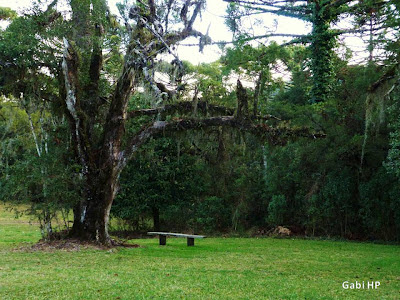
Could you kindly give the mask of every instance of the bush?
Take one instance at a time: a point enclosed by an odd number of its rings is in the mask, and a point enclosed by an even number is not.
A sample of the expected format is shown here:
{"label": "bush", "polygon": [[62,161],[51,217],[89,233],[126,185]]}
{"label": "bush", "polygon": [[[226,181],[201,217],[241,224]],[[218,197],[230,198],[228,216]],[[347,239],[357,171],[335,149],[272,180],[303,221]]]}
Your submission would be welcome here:
{"label": "bush", "polygon": [[273,195],[271,201],[268,206],[268,212],[267,223],[274,226],[281,225],[282,225],[284,221],[284,217],[286,210],[287,205],[286,201],[285,196],[281,195]]}

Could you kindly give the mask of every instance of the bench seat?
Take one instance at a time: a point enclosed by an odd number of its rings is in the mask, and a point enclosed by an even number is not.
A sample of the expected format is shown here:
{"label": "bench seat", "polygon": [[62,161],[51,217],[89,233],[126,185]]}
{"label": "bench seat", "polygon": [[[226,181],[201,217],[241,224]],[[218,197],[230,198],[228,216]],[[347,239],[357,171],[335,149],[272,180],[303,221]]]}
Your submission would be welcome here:
{"label": "bench seat", "polygon": [[194,239],[197,238],[205,238],[205,236],[200,235],[184,234],[180,233],[162,232],[148,232],[148,235],[158,235],[159,237],[159,244],[162,245],[166,245],[166,237],[169,236],[173,236],[178,237],[187,238],[187,246],[194,246]]}

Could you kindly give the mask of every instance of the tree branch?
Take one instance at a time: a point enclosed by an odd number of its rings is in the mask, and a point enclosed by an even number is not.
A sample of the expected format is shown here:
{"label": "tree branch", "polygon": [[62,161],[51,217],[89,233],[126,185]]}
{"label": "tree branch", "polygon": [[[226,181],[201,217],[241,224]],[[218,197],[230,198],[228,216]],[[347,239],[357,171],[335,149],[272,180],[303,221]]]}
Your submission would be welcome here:
{"label": "tree branch", "polygon": [[168,0],[167,6],[167,10],[164,21],[165,32],[168,32],[168,26],[169,16],[173,2],[175,1],[173,0]]}
{"label": "tree branch", "polygon": [[101,24],[96,24],[96,33],[93,39],[93,44],[90,62],[89,72],[89,76],[90,82],[86,85],[89,92],[88,95],[90,97],[91,111],[89,112],[94,118],[99,107],[99,84],[100,76],[103,64],[102,43],[102,28]]}
{"label": "tree branch", "polygon": [[53,9],[53,8],[58,2],[58,0],[53,0],[49,5],[46,10],[46,13]]}
{"label": "tree branch", "polygon": [[[139,32],[132,32],[131,44],[131,53],[137,57],[132,63],[136,69],[142,72],[154,91],[158,100],[155,105],[162,102],[162,95],[159,84],[155,83],[149,71],[154,62],[154,53],[160,54],[167,51],[174,56],[178,67],[183,71],[183,65],[179,58],[171,48],[171,46],[185,39],[190,36],[200,37],[200,45],[208,44],[211,40],[209,37],[197,31],[192,28],[194,22],[200,12],[201,8],[205,0],[200,0],[194,1],[190,0],[186,0],[181,10],[181,18],[185,26],[182,30],[175,32],[167,32],[159,29],[161,25],[156,19],[157,15],[153,18],[148,18],[143,11],[134,6],[130,9],[129,17],[135,19],[139,28],[145,27],[152,35],[152,37]],[[194,9],[189,21],[188,19],[189,9],[194,6]],[[167,10],[171,10],[172,1],[169,0]],[[151,6],[155,4],[151,2],[147,8],[151,11]],[[168,96],[172,95],[167,90]],[[165,21],[166,27],[168,19]],[[154,71],[152,75],[154,76]]]}
{"label": "tree branch", "polygon": [[383,75],[376,81],[369,86],[368,91],[370,93],[371,93],[375,92],[378,88],[382,86],[390,80],[391,80],[397,77],[395,76],[399,71],[399,63],[397,63],[387,69]]}
{"label": "tree branch", "polygon": [[[183,101],[173,104],[169,104],[162,107],[157,108],[143,109],[131,111],[127,113],[127,119],[135,118],[142,116],[152,116],[160,114],[164,116],[171,115],[175,113],[190,113],[194,110],[192,101]],[[233,116],[235,112],[235,109],[217,105],[211,104],[205,101],[199,101],[196,105],[196,110],[201,111],[204,115],[216,113],[214,114]],[[247,118],[251,120],[268,121],[270,120],[281,121],[283,120],[273,115],[267,114],[269,115],[252,115]]]}
{"label": "tree branch", "polygon": [[[304,42],[312,37],[309,35],[288,34],[282,33],[272,33],[270,34],[260,35],[252,37],[241,39],[241,41],[245,42],[263,38],[276,37],[293,37],[299,40],[299,42]],[[208,45],[226,45],[235,43],[238,41],[220,41],[216,42],[209,42]],[[188,47],[195,46],[200,46],[197,44],[180,44],[180,46],[190,46]]]}
{"label": "tree branch", "polygon": [[[296,6],[292,4],[298,1],[282,1],[287,4],[291,4],[291,5],[276,5],[282,2],[277,3],[272,3],[271,1],[265,2],[266,1],[261,2],[249,1],[227,0],[222,0],[225,2],[232,3],[236,3],[242,6],[246,6],[252,10],[259,11],[265,13],[272,13],[278,15],[296,18],[305,20],[309,22],[309,16],[307,16],[313,12],[308,5],[298,5]],[[303,3],[305,1],[300,1]]]}
{"label": "tree branch", "polygon": [[[148,116],[162,114],[172,114],[178,112],[191,112],[193,109],[193,103],[190,101],[183,101],[173,104],[169,104],[159,108],[145,109],[132,111],[128,113],[128,118],[132,118],[140,116]],[[197,104],[197,109],[206,114],[210,112],[214,112],[219,114],[230,115],[234,115],[234,109],[228,108],[221,106],[210,104],[205,101],[199,101]]]}
{"label": "tree branch", "polygon": [[109,154],[102,157],[112,157],[115,161],[120,161],[120,143],[125,131],[125,124],[127,107],[128,101],[134,87],[135,69],[133,66],[135,63],[134,44],[130,41],[125,58],[122,74],[117,81],[116,87],[113,94],[106,119],[103,132],[102,143],[102,151],[109,151]]}
{"label": "tree branch", "polygon": [[78,58],[76,53],[72,47],[71,47],[66,38],[64,38],[64,49],[62,65],[62,69],[64,77],[65,89],[66,94],[65,101],[67,109],[71,118],[71,125],[74,139],[76,140],[76,147],[77,155],[83,168],[83,173],[87,172],[88,167],[86,153],[86,145],[84,136],[81,134],[85,132],[83,127],[84,125],[81,119],[82,114],[79,99],[77,96],[78,78]]}
{"label": "tree branch", "polygon": [[150,11],[150,21],[153,22],[156,18],[156,10],[154,0],[148,0],[149,7]]}
{"label": "tree branch", "polygon": [[191,30],[196,19],[201,9],[202,5],[204,5],[205,1],[203,0],[199,0],[196,4],[194,11],[191,17],[189,22],[187,24],[186,28],[187,30]]}
{"label": "tree branch", "polygon": [[327,6],[337,8],[341,6],[342,5],[352,2],[354,0],[336,0],[334,1],[330,1],[327,5]]}
{"label": "tree branch", "polygon": [[182,7],[181,11],[180,12],[180,17],[185,27],[187,26],[187,17],[188,9],[190,4],[190,0],[186,0],[186,1]]}
{"label": "tree branch", "polygon": [[238,119],[233,116],[222,116],[220,117],[213,117],[205,119],[181,119],[173,121],[158,121],[144,128],[135,135],[131,140],[126,151],[123,154],[126,159],[129,159],[139,148],[142,145],[151,138],[161,135],[167,132],[180,132],[190,130],[199,130],[211,127],[221,126],[235,128],[239,130],[249,132],[262,139],[267,139],[273,144],[277,145],[286,143],[291,138],[297,137],[320,138],[325,137],[325,134],[321,133],[311,133],[309,129],[305,128],[293,129],[272,127],[265,124],[257,124],[245,119]]}

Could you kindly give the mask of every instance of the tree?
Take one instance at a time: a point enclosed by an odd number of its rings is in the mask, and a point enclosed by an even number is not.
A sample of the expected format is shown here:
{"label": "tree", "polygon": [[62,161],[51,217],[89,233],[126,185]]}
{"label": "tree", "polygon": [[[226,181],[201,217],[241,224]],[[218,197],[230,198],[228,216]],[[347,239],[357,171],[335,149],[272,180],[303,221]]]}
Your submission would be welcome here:
{"label": "tree", "polygon": [[0,7],[0,20],[4,20],[11,19],[15,18],[17,16],[16,12],[6,7]]}
{"label": "tree", "polygon": [[0,130],[2,134],[0,138],[0,199],[11,204],[23,204],[24,209],[20,213],[26,213],[38,219],[43,238],[50,239],[54,237],[54,228],[55,222],[60,220],[57,216],[63,216],[63,225],[68,228],[67,217],[68,213],[79,197],[79,178],[74,170],[73,157],[68,151],[70,146],[66,135],[68,124],[42,108],[37,110],[26,103],[21,109],[21,99],[0,99]]}
{"label": "tree", "polygon": [[[321,0],[308,1],[298,0],[270,1],[258,0],[254,1],[240,0],[223,0],[229,2],[231,6],[228,12],[231,12],[232,17],[229,23],[234,28],[239,28],[234,21],[245,15],[268,13],[287,17],[296,18],[312,24],[312,32],[308,35],[296,35],[277,33],[267,33],[263,35],[245,38],[244,40],[248,40],[272,37],[292,37],[293,40],[285,44],[300,43],[310,43],[310,68],[312,72],[313,85],[311,91],[311,103],[327,101],[333,87],[334,71],[333,61],[334,55],[334,48],[336,44],[336,37],[347,31],[333,30],[330,25],[337,21],[341,15],[349,11],[348,3],[352,2],[352,0],[329,1]],[[235,13],[234,6],[245,8],[245,13]]]}
{"label": "tree", "polygon": [[[122,69],[113,91],[108,97],[109,105],[104,111],[105,120],[100,119],[101,71],[103,62],[102,45],[102,37],[107,25],[104,18],[106,14],[106,6],[104,1],[86,1],[71,1],[74,45],[64,38],[63,69],[66,96],[65,100],[69,115],[76,153],[82,167],[82,174],[86,182],[85,196],[75,211],[73,234],[106,244],[111,243],[107,228],[111,206],[118,190],[118,178],[127,161],[142,143],[164,130],[202,126],[202,122],[179,121],[175,122],[157,121],[134,135],[123,145],[128,104],[131,94],[141,80],[147,80],[153,90],[156,104],[161,102],[163,96],[150,74],[155,53],[171,52],[171,46],[190,36],[203,37],[201,33],[193,29],[193,24],[204,5],[204,1],[170,1],[163,7],[154,1],[139,1],[130,8],[128,15],[134,22],[133,26],[127,24],[129,39]],[[178,31],[174,31],[168,27],[170,20],[170,13],[178,14],[184,26]],[[93,10],[89,9],[92,4]]]}
{"label": "tree", "polygon": [[[116,199],[111,211],[112,215],[125,220],[127,224],[138,225],[140,219],[148,220],[149,216],[153,221],[153,231],[160,231],[168,223],[170,230],[182,224],[186,229],[194,216],[193,209],[204,191],[205,180],[207,172],[204,161],[197,155],[190,138],[164,137],[150,142],[141,147],[135,160],[129,162],[121,175],[121,190]],[[176,218],[177,213],[182,217]]]}
{"label": "tree", "polygon": [[[114,16],[110,15],[105,0],[70,0],[72,17],[69,21],[54,9],[57,0],[53,0],[44,12],[36,5],[32,13],[16,19],[2,35],[2,46],[8,51],[2,52],[2,60],[8,62],[2,69],[5,82],[1,92],[15,94],[24,93],[24,97],[33,96],[39,101],[45,100],[58,113],[66,114],[70,127],[70,136],[83,183],[82,198],[74,208],[74,222],[71,234],[76,237],[106,244],[112,244],[108,231],[110,209],[119,188],[119,175],[140,146],[150,139],[169,131],[175,132],[217,126],[231,126],[266,137],[275,142],[286,135],[308,135],[307,130],[287,131],[255,123],[249,118],[239,118],[233,115],[218,116],[219,112],[231,111],[201,102],[194,102],[198,112],[204,111],[211,112],[211,118],[189,117],[194,109],[191,102],[176,102],[181,89],[182,63],[175,57],[177,87],[173,92],[153,79],[157,55],[168,53],[175,55],[172,49],[174,45],[190,36],[195,36],[204,42],[209,38],[192,27],[205,4],[205,0],[189,1],[137,1],[130,7],[120,6],[125,26],[116,25]],[[151,108],[139,110],[141,103],[135,95],[141,84],[151,96]],[[125,131],[129,119],[142,119],[148,123],[136,132]],[[9,42],[10,38],[19,39],[22,33],[22,40],[17,47]],[[172,119],[165,116],[175,114],[181,117]],[[152,120],[143,116],[156,116]],[[125,55],[121,61],[120,52]],[[136,110],[127,111],[134,106]],[[184,111],[190,112],[185,116]]]}

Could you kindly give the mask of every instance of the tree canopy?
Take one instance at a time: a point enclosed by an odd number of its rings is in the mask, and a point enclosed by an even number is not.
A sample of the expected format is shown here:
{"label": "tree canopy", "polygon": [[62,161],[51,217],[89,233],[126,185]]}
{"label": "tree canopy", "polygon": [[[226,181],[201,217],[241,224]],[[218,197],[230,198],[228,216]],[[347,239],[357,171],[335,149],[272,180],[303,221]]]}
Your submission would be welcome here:
{"label": "tree canopy", "polygon": [[[12,20],[9,26],[0,32],[0,90],[2,97],[0,110],[1,146],[1,196],[6,201],[31,203],[31,212],[39,217],[44,235],[53,234],[52,222],[60,212],[64,215],[73,210],[74,220],[68,235],[105,244],[113,243],[108,232],[110,213],[140,228],[140,220],[151,219],[154,227],[181,228],[194,231],[234,230],[285,225],[305,234],[336,235],[350,237],[399,239],[400,222],[398,188],[398,72],[398,4],[393,1],[368,2],[342,1],[228,1],[226,22],[235,37],[234,46],[224,48],[224,55],[214,63],[195,66],[178,58],[174,47],[189,37],[197,37],[200,50],[213,42],[206,33],[195,29],[195,22],[207,4],[204,0],[159,1],[143,0],[119,4],[120,17],[112,15],[105,0],[68,1],[68,13],[56,10],[57,0],[33,3],[32,8],[20,16],[7,9],[0,10],[0,18]],[[238,21],[247,14],[271,13],[305,20],[312,25],[312,32],[282,45],[272,42],[255,45],[250,41],[274,35],[252,36]],[[336,53],[337,37],[344,33],[366,34],[369,42],[367,63],[355,65]],[[344,31],[333,27],[343,15],[353,19],[355,27]],[[188,216],[177,221],[176,214]],[[379,192],[382,185],[387,187],[384,192]]]}

